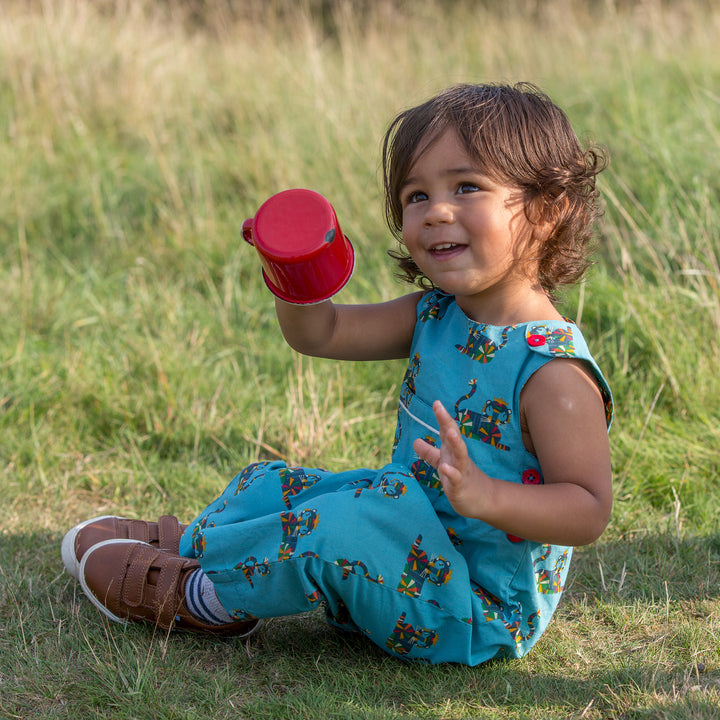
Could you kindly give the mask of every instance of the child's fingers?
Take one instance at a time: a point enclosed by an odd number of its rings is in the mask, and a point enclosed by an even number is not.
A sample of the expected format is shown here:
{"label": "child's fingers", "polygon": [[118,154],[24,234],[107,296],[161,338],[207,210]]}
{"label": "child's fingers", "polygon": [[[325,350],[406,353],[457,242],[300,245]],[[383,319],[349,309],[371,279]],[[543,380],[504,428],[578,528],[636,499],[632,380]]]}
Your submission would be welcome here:
{"label": "child's fingers", "polygon": [[440,401],[434,401],[433,408],[439,427],[439,432],[442,442],[444,443],[449,435],[453,430],[456,427],[454,421]]}
{"label": "child's fingers", "polygon": [[433,405],[433,409],[438,422],[441,436],[449,436],[453,435],[457,438],[459,438],[459,432],[455,421],[444,407],[440,401],[435,401]]}
{"label": "child's fingers", "polygon": [[460,435],[458,428],[454,420],[443,406],[440,401],[435,401],[433,407],[439,426],[441,438],[443,444],[449,444],[454,453],[462,455],[466,453],[466,446]]}
{"label": "child's fingers", "polygon": [[454,465],[447,462],[441,461],[438,468],[438,474],[443,490],[449,501],[453,504],[462,491],[464,481],[462,472]]}
{"label": "child's fingers", "polygon": [[437,420],[440,425],[441,429],[444,425],[446,427],[450,424],[455,424],[452,418],[441,402],[442,401],[436,400],[433,404],[433,410]]}
{"label": "child's fingers", "polygon": [[420,458],[430,464],[432,467],[437,468],[440,461],[440,449],[431,445],[422,439],[418,437],[413,444],[413,449]]}
{"label": "child's fingers", "polygon": [[439,448],[434,446],[419,438],[414,441],[413,447],[418,456],[437,470],[441,464],[449,469],[447,475],[452,478],[453,483],[461,482],[462,470],[468,459],[467,449],[454,420],[439,400],[433,403],[433,410],[438,423],[441,443]]}
{"label": "child's fingers", "polygon": [[451,427],[447,429],[442,437],[442,441],[446,448],[451,451],[454,457],[460,460],[464,460],[468,456],[467,447],[457,427],[453,424]]}
{"label": "child's fingers", "polygon": [[458,469],[453,465],[449,463],[441,461],[438,468],[439,475],[444,487],[449,485],[453,488],[462,482],[462,475]]}

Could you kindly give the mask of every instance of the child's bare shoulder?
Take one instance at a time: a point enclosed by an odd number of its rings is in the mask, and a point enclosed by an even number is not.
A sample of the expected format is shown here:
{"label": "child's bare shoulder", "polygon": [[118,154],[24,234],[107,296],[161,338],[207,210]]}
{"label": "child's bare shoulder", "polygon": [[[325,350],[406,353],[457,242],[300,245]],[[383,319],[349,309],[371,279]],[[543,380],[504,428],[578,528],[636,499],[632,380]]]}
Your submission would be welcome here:
{"label": "child's bare shoulder", "polygon": [[569,411],[587,404],[594,405],[598,402],[602,408],[603,396],[597,376],[587,361],[565,357],[552,360],[544,364],[530,377],[521,394],[521,408],[536,405],[554,408],[566,406]]}

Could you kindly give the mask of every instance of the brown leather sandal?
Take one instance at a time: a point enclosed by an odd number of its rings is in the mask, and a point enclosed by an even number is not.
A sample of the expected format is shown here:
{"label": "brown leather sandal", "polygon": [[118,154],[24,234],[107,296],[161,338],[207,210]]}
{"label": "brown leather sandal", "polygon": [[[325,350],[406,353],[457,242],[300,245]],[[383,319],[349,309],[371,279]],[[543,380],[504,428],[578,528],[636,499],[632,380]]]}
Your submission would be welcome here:
{"label": "brown leather sandal", "polygon": [[259,628],[259,620],[244,620],[221,625],[206,624],[192,616],[185,606],[184,585],[189,574],[200,566],[197,561],[171,554],[145,543],[129,539],[111,539],[96,544],[84,553],[79,568],[79,581],[83,590],[92,603],[111,620],[121,623],[131,620],[151,623],[163,629],[178,629],[224,636],[236,636],[247,637]]}
{"label": "brown leather sandal", "polygon": [[77,525],[67,532],[62,541],[61,548],[62,560],[68,572],[77,580],[80,563],[84,554],[95,545],[108,539],[128,539],[140,541],[174,554],[178,554],[180,538],[187,526],[180,524],[176,517],[168,515],[161,516],[157,522],[152,522],[107,515],[87,520]]}

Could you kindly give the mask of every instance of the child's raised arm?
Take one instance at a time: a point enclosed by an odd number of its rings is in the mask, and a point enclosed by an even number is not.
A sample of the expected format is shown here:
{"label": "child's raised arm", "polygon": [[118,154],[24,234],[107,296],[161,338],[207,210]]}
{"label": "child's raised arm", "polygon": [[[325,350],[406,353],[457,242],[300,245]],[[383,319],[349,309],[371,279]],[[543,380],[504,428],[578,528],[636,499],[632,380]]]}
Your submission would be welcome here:
{"label": "child's raised arm", "polygon": [[544,481],[543,485],[525,485],[490,477],[470,460],[465,443],[453,419],[438,401],[433,405],[440,429],[441,447],[435,448],[420,440],[415,441],[415,451],[437,469],[446,495],[456,511],[462,515],[479,519],[505,532],[533,541],[571,546],[587,544],[598,538],[606,527],[612,506],[611,467],[604,407],[601,394],[591,374],[579,360],[555,360],[546,364],[534,374],[524,389],[521,398],[521,409],[531,445],[530,449],[538,458]]}
{"label": "child's raised arm", "polygon": [[382,360],[408,357],[416,321],[416,306],[423,292],[417,292],[384,303],[356,305],[336,305],[329,300],[315,305],[293,305],[276,298],[276,310],[283,336],[292,348],[304,354],[319,357],[344,360]]}

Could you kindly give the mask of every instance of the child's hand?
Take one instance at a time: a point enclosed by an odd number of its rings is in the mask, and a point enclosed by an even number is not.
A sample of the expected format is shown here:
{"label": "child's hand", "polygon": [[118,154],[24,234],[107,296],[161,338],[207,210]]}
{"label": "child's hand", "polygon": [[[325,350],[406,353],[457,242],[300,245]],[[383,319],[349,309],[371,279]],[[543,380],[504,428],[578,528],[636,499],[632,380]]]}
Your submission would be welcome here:
{"label": "child's hand", "polygon": [[417,454],[437,470],[446,496],[456,512],[466,517],[477,517],[480,510],[483,494],[489,490],[492,481],[470,458],[465,443],[455,422],[440,401],[434,401],[433,408],[439,427],[441,444],[439,448],[433,446],[421,439],[415,439],[414,449]]}
{"label": "child's hand", "polygon": [[584,545],[597,539],[607,524],[612,504],[611,466],[603,398],[591,372],[579,361],[564,359],[547,363],[535,372],[524,388],[521,400],[533,449],[542,470],[543,482],[539,484],[524,484],[516,480],[490,477],[471,460],[459,428],[439,401],[433,404],[441,441],[439,449],[417,438],[413,446],[418,455],[437,470],[444,492],[455,511],[463,516],[480,520],[501,531],[534,542],[564,545]]}

